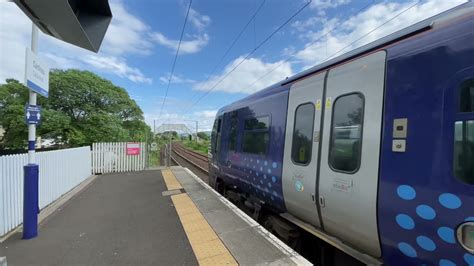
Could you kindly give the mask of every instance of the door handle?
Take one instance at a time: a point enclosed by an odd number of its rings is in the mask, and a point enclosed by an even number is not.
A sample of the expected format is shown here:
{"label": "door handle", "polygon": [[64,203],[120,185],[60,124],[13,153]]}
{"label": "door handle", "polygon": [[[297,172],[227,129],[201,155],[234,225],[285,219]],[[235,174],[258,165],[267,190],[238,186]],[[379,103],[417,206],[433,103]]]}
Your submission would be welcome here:
{"label": "door handle", "polygon": [[325,198],[323,196],[319,196],[319,204],[321,208],[324,208],[325,206]]}

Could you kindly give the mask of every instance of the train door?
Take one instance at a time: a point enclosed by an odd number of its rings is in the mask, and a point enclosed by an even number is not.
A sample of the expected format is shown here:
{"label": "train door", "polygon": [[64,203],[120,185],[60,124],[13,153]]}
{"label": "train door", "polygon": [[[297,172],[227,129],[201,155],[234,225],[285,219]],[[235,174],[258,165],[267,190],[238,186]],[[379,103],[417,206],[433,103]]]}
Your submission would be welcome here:
{"label": "train door", "polygon": [[319,183],[319,202],[324,230],[329,233],[361,249],[371,255],[377,257],[381,256],[377,224],[377,199],[381,137],[386,55],[385,51],[380,51],[329,70],[327,79],[321,160]]}
{"label": "train door", "polygon": [[226,148],[225,158],[223,158],[222,168],[224,172],[227,180],[225,181],[233,185],[237,185],[237,181],[239,176],[239,170],[234,166],[239,163],[237,152],[238,150],[238,145],[237,141],[238,137],[237,130],[238,132],[238,111],[232,111],[224,115],[224,122],[226,134]]}
{"label": "train door", "polygon": [[317,182],[316,177],[317,166],[318,162],[319,138],[321,119],[325,72],[303,80],[292,85],[289,92],[288,112],[287,119],[282,183],[286,208],[288,212],[309,223],[320,228],[320,221],[316,201],[317,196],[316,187]]}

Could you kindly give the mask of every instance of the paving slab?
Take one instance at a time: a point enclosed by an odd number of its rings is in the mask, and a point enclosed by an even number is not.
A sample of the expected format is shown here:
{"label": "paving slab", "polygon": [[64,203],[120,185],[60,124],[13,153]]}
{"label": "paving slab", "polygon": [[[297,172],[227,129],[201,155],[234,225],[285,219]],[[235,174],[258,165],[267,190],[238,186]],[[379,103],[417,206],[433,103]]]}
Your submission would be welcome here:
{"label": "paving slab", "polygon": [[159,170],[129,173],[111,174],[99,176],[96,182],[67,203],[62,208],[51,215],[39,228],[39,237],[29,240],[21,240],[21,233],[17,233],[0,245],[0,257],[6,256],[9,266],[20,265],[198,265],[197,261],[169,196],[162,196],[162,192],[167,190]]}

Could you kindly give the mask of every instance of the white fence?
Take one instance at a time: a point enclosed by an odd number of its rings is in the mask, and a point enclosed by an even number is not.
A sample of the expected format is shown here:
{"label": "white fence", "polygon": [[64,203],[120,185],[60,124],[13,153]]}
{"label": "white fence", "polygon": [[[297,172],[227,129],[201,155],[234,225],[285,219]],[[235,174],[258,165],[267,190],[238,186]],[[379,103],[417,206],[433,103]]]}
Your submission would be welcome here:
{"label": "white fence", "polygon": [[126,142],[110,143],[93,143],[92,148],[92,169],[93,173],[126,172],[144,170],[146,166],[146,160],[147,156],[145,143],[128,143],[131,144],[137,145],[139,149],[137,155],[127,155],[127,144]]}
{"label": "white fence", "polygon": [[[91,153],[89,147],[77,148],[42,152],[36,153],[36,159],[39,166],[39,208],[42,209],[79,184],[91,175]],[[0,236],[4,235],[22,223],[23,209],[23,166],[27,164],[27,154],[0,156]]]}

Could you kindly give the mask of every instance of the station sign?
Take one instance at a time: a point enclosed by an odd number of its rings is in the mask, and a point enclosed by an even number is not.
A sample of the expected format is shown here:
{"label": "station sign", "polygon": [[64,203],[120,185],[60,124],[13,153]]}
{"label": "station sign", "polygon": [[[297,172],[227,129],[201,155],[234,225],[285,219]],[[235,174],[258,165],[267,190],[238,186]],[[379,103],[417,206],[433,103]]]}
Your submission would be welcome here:
{"label": "station sign", "polygon": [[37,55],[32,52],[29,48],[26,48],[26,69],[25,73],[26,77],[26,86],[37,93],[47,98],[49,94],[49,74],[50,70],[48,65],[47,65],[39,59]]}
{"label": "station sign", "polygon": [[25,120],[27,124],[32,124],[37,125],[40,123],[41,119],[41,107],[36,105],[31,105],[27,104],[25,107]]}
{"label": "station sign", "polygon": [[140,153],[141,148],[140,147],[140,143],[130,142],[126,144],[126,155],[139,155]]}

